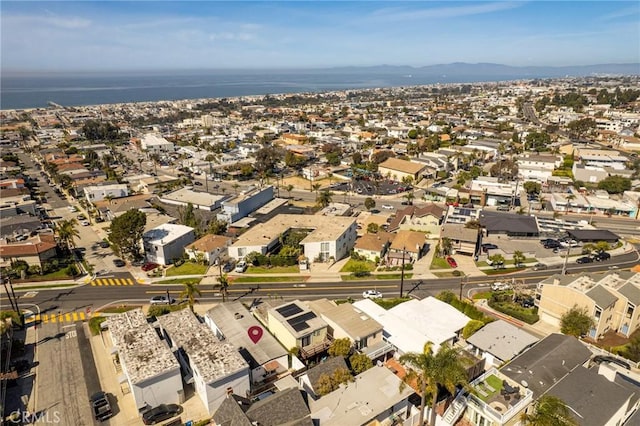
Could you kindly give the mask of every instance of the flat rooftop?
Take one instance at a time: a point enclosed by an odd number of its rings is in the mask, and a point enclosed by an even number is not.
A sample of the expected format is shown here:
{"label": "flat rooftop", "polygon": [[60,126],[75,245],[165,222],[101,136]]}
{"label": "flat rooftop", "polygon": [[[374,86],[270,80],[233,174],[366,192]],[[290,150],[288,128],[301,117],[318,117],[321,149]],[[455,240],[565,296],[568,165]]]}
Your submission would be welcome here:
{"label": "flat rooftop", "polygon": [[286,231],[294,228],[311,229],[314,230],[302,240],[302,244],[311,242],[326,241],[331,241],[335,240],[346,231],[347,228],[355,224],[355,218],[349,217],[324,216],[312,215],[297,215],[284,214],[278,215],[266,222],[255,226],[240,236],[233,246],[258,246],[267,245],[273,241],[277,240],[280,235]]}
{"label": "flat rooftop", "polygon": [[355,340],[361,339],[383,330],[383,326],[363,312],[349,303],[337,305],[333,302],[326,299],[314,300],[308,303],[310,308],[321,315],[324,318],[338,325]]}
{"label": "flat rooftop", "polygon": [[194,205],[213,206],[219,203],[223,200],[230,197],[228,196],[210,194],[205,192],[198,192],[186,187],[184,187],[162,196],[160,200],[164,202],[167,200],[170,202],[176,202],[185,204],[190,203]]}
{"label": "flat rooftop", "polygon": [[124,369],[132,384],[137,384],[175,369],[179,375],[179,364],[171,351],[148,322],[141,309],[134,310],[111,316],[106,321],[115,346],[118,350]]}
{"label": "flat rooftop", "polygon": [[158,321],[175,346],[182,348],[186,353],[191,363],[196,369],[206,383],[212,383],[249,367],[234,346],[229,343],[220,342],[209,327],[199,321],[189,309],[183,309],[158,317]]}
{"label": "flat rooftop", "polygon": [[176,239],[193,231],[193,228],[186,226],[177,224],[165,223],[144,233],[142,238],[147,242],[153,244],[157,243],[162,244]]}
{"label": "flat rooftop", "polygon": [[258,321],[241,302],[237,301],[217,305],[213,308],[206,312],[206,316],[215,323],[216,327],[222,332],[226,341],[239,348],[245,348],[258,365],[263,365],[272,360],[279,358],[288,354],[287,350],[268,332],[263,333],[263,336],[258,343],[254,343],[249,337],[247,330],[253,326],[258,326],[264,328]]}

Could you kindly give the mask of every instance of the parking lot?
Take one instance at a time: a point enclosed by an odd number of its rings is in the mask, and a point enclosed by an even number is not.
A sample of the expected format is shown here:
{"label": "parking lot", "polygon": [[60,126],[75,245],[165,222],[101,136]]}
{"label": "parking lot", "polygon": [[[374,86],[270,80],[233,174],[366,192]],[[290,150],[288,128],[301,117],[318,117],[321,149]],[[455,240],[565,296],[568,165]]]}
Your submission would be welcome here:
{"label": "parking lot", "polygon": [[350,182],[343,182],[332,185],[331,189],[336,191],[353,192],[359,195],[365,196],[382,195],[389,195],[400,194],[411,189],[411,186],[398,182],[387,180],[376,181],[370,180],[354,180]]}
{"label": "parking lot", "polygon": [[[512,256],[514,252],[518,250],[523,252],[528,257],[534,257],[543,263],[552,260],[554,261],[563,258],[566,253],[565,249],[559,249],[557,253],[550,249],[546,249],[540,242],[541,238],[525,239],[514,239],[510,238],[505,235],[493,235],[483,238],[483,245],[488,243],[498,245],[497,249],[489,250],[488,254],[503,254],[508,260]],[[579,246],[571,249],[570,255],[573,256],[581,253],[583,247]]]}

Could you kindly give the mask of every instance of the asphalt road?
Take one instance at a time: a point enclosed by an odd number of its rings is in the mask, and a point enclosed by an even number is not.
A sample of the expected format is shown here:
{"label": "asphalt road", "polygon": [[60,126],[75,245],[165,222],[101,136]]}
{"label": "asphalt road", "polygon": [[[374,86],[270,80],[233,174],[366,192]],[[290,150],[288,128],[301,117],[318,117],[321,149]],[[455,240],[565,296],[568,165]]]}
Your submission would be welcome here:
{"label": "asphalt road", "polygon": [[[20,302],[38,305],[42,311],[62,314],[85,311],[88,307],[94,312],[111,304],[122,304],[126,303],[147,304],[151,297],[164,294],[168,291],[172,297],[177,298],[182,289],[181,285],[171,285],[92,286],[86,285],[68,289],[37,290],[28,292],[15,288]],[[345,281],[326,283],[266,283],[232,284],[229,289],[229,298],[250,301],[257,298],[315,299],[320,298],[361,298],[363,290],[376,289],[383,293],[384,297],[397,297],[400,293],[400,280],[387,281],[373,280],[364,281]],[[419,298],[434,295],[444,290],[450,290],[458,293],[462,282],[465,288],[480,288],[487,287],[495,281],[515,279],[529,286],[533,286],[545,278],[561,271],[561,267],[538,271],[530,271],[502,276],[490,276],[462,278],[444,278],[424,280],[417,286],[418,280],[411,279],[404,282],[403,291],[405,295],[409,292]],[[628,268],[636,265],[639,259],[636,252],[615,257],[610,261],[579,265],[571,262],[567,266],[568,273],[607,271],[614,267],[621,269]],[[220,291],[212,286],[201,286],[202,296],[197,299],[204,301],[221,301]],[[0,298],[1,303],[9,305],[3,292]]]}

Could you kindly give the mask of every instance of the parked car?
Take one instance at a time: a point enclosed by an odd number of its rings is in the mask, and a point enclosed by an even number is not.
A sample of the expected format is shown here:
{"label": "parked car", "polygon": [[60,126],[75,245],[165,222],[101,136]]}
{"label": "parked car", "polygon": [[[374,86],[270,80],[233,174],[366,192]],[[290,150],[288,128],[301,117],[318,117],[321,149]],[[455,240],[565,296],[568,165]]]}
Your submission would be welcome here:
{"label": "parked car", "polygon": [[203,185],[202,182],[198,181],[194,181],[194,184],[197,186],[201,186]]}
{"label": "parked car", "polygon": [[105,241],[106,240],[102,240],[99,242],[99,246],[102,248],[109,248],[110,246],[109,242]]}
{"label": "parked car", "polygon": [[497,249],[498,249],[498,246],[495,244],[489,243],[485,243],[481,245],[482,251],[486,253],[488,250]]}
{"label": "parked car", "polygon": [[544,248],[549,249],[556,249],[561,247],[561,243],[555,240],[553,240],[544,244]]}
{"label": "parked car", "polygon": [[127,264],[121,259],[116,258],[116,259],[113,260],[113,264],[117,267],[123,267]]}
{"label": "parked car", "polygon": [[379,299],[383,297],[382,293],[376,290],[367,290],[363,292],[362,297],[368,299]]}
{"label": "parked car", "polygon": [[450,256],[449,255],[446,259],[447,263],[453,268],[456,268],[458,266],[456,261]]}
{"label": "parked car", "polygon": [[103,421],[111,417],[112,417],[113,413],[110,405],[108,395],[104,392],[100,391],[95,393],[90,397],[90,401],[94,418],[99,421]]}
{"label": "parked car", "polygon": [[153,305],[170,305],[175,303],[177,301],[173,298],[171,298],[165,295],[160,295],[162,296],[155,296],[150,299],[150,304]]}
{"label": "parked car", "polygon": [[86,220],[86,218],[84,214],[81,214],[77,216],[77,220]]}
{"label": "parked car", "polygon": [[383,204],[381,207],[384,209],[391,210],[392,210],[395,208],[391,205],[387,204]]}
{"label": "parked car", "polygon": [[181,414],[183,410],[182,407],[176,404],[162,404],[158,406],[147,411],[143,415],[143,423],[146,425],[153,425]]}
{"label": "parked car", "polygon": [[153,270],[160,266],[159,264],[151,262],[146,262],[148,263],[143,264],[141,268],[145,272]]}
{"label": "parked car", "polygon": [[74,206],[69,206],[68,208],[71,213],[73,213],[77,212],[77,208]]}
{"label": "parked car", "polygon": [[224,264],[222,270],[224,273],[228,273],[232,271],[234,269],[234,265],[233,262],[228,262]]}
{"label": "parked car", "polygon": [[84,220],[80,222],[82,226],[90,226],[90,222],[86,220]]}
{"label": "parked car", "polygon": [[576,261],[576,263],[580,264],[591,263],[594,261],[592,258],[587,256],[585,256],[578,258]]}
{"label": "parked car", "polygon": [[594,256],[594,260],[597,261],[605,261],[610,259],[611,258],[611,254],[603,251],[598,253]]}
{"label": "parked car", "polygon": [[238,262],[235,268],[235,272],[240,273],[242,273],[246,271],[248,267],[247,263],[243,260],[243,261]]}

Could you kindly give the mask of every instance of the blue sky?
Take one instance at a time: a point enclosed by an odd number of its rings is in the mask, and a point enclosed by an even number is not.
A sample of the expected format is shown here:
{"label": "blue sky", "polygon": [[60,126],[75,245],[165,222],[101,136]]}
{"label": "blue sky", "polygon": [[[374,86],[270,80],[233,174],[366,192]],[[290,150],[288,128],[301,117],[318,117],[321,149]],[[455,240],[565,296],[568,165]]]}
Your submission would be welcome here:
{"label": "blue sky", "polygon": [[636,1],[590,1],[468,2],[298,1],[231,1],[140,1],[134,2],[112,1],[42,1],[3,1],[1,9],[1,48],[2,70],[54,71],[77,70],[141,70],[237,68],[311,68],[341,66],[396,65],[420,66],[456,62],[491,62],[512,65],[571,65],[640,62],[640,3]]}

